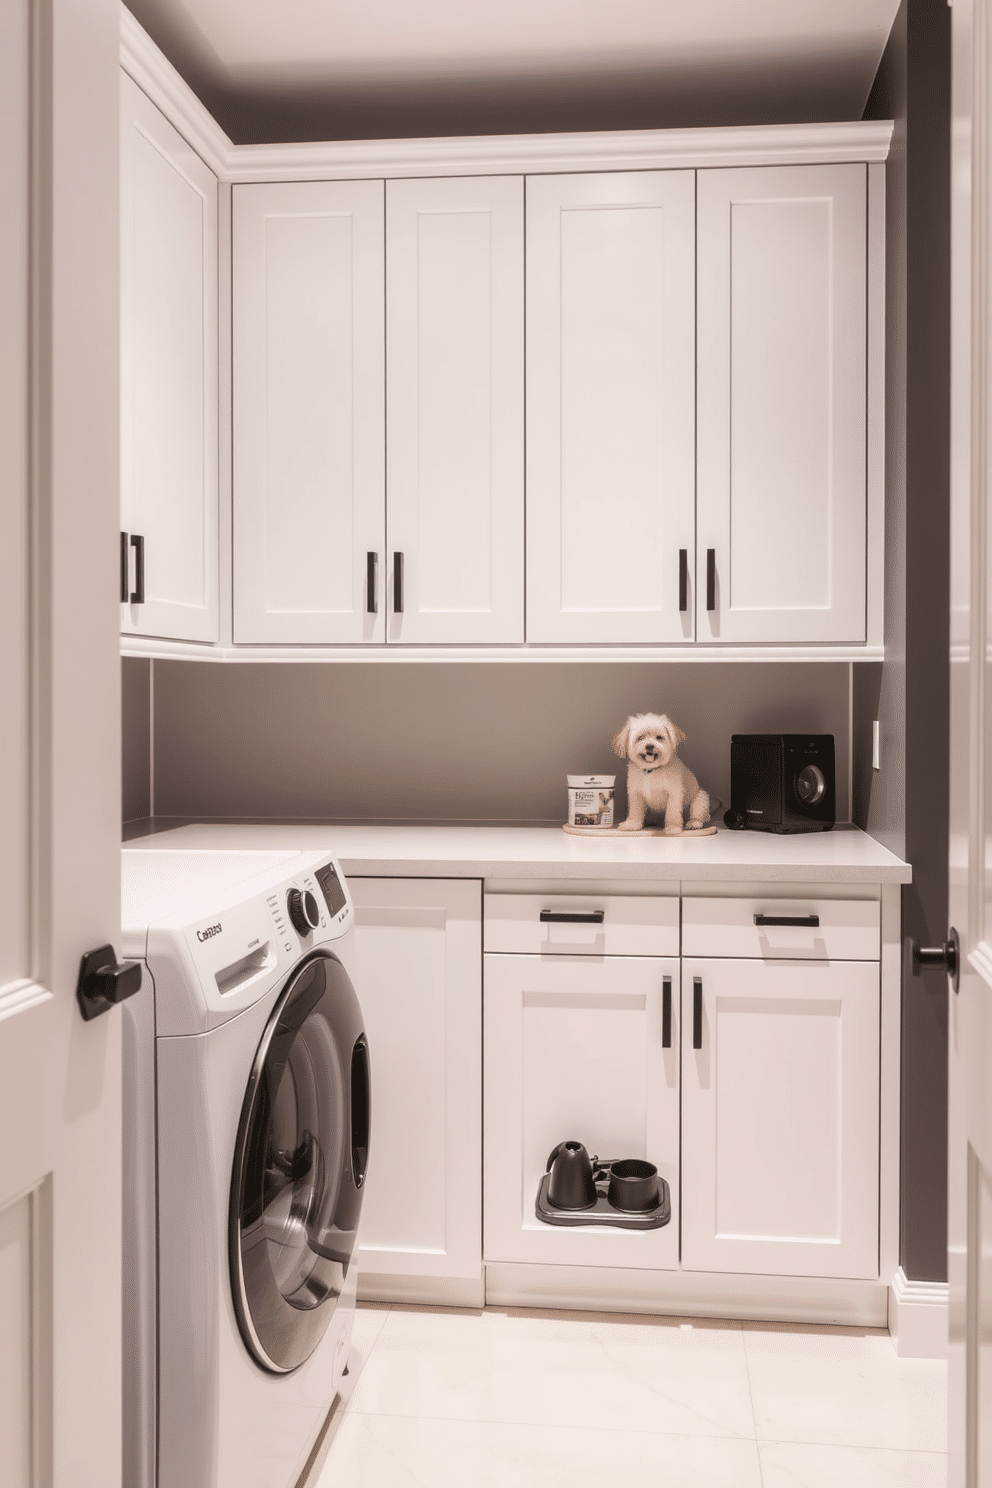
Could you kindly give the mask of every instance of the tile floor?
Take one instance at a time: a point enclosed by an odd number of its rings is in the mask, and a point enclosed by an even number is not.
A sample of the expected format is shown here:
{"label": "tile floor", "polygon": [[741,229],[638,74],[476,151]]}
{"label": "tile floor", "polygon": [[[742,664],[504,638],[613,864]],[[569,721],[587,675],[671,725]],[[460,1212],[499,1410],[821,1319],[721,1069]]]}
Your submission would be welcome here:
{"label": "tile floor", "polygon": [[527,1488],[531,1485],[633,1488],[940,1488],[946,1483],[945,1434],[946,1365],[937,1361],[899,1359],[886,1332],[872,1330],[505,1309],[480,1312],[365,1305],[358,1312],[347,1397],[313,1488]]}

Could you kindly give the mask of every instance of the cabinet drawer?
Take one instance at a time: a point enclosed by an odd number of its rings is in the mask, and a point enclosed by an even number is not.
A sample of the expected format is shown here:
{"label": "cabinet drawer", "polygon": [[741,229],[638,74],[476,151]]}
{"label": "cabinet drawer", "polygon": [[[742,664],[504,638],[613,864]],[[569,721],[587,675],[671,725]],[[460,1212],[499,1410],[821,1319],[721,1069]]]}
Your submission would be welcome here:
{"label": "cabinet drawer", "polygon": [[[880,952],[880,913],[878,900],[759,897],[741,898],[687,897],[682,900],[682,955],[799,959],[878,960]],[[783,920],[795,922],[784,924],[773,922]]]}
{"label": "cabinet drawer", "polygon": [[487,952],[576,955],[679,955],[678,897],[672,896],[621,896],[597,894],[496,894],[484,896],[484,947]]}

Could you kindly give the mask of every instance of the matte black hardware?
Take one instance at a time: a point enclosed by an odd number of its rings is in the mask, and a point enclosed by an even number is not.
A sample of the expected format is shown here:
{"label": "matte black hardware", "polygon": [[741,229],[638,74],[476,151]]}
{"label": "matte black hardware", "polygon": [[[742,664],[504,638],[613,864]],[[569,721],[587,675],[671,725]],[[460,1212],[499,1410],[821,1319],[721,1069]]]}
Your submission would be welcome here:
{"label": "matte black hardware", "polygon": [[131,535],[130,544],[135,550],[135,587],[130,596],[130,602],[136,604],[143,604],[145,600],[145,574],[144,551],[144,537],[140,535]]}
{"label": "matte black hardware", "polygon": [[688,607],[688,550],[682,547],[679,551],[679,612],[685,612]]}
{"label": "matte black hardware", "polygon": [[119,564],[120,570],[119,580],[120,598],[120,603],[127,603],[129,595],[129,540],[127,532],[121,530],[120,535]]}
{"label": "matte black hardware", "polygon": [[672,1042],[672,980],[671,976],[665,976],[663,980],[662,1036],[662,1046],[670,1049]]}
{"label": "matte black hardware", "polygon": [[600,924],[604,922],[605,914],[604,910],[597,910],[585,912],[563,912],[548,910],[541,910],[539,918],[542,923],[561,923]]}
{"label": "matte black hardware", "polygon": [[378,611],[378,552],[368,551],[367,556],[367,613],[375,615]]}
{"label": "matte black hardware", "polygon": [[701,1050],[702,1045],[703,993],[701,977],[693,977],[693,1050]]}
{"label": "matte black hardware", "polygon": [[923,947],[913,938],[909,942],[913,976],[919,976],[923,969],[943,968],[951,979],[954,992],[959,992],[961,966],[960,937],[955,927],[951,926],[948,933],[949,938],[940,947]]}
{"label": "matte black hardware", "polygon": [[820,925],[819,915],[814,914],[791,916],[777,916],[754,913],[754,926],[776,926],[816,928]]}
{"label": "matte black hardware", "polygon": [[404,606],[403,584],[404,574],[404,554],[400,551],[395,551],[394,556],[393,599],[394,612],[398,614],[403,612]]}
{"label": "matte black hardware", "polygon": [[715,549],[709,547],[707,551],[706,568],[706,605],[707,611],[714,611],[716,607],[716,582]]}
{"label": "matte black hardware", "polygon": [[77,989],[77,999],[84,1019],[88,1022],[139,991],[142,981],[142,966],[136,961],[118,963],[113,946],[107,945],[84,955],[81,961]]}

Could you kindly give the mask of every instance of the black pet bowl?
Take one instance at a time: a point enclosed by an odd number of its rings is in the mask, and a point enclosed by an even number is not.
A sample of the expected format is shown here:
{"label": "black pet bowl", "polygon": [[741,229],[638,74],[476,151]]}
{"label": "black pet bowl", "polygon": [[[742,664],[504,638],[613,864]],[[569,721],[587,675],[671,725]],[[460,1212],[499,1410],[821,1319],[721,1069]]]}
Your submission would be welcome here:
{"label": "black pet bowl", "polygon": [[656,1166],[644,1160],[631,1158],[617,1161],[610,1166],[609,1173],[608,1200],[613,1207],[623,1212],[642,1212],[655,1208],[659,1202],[659,1180]]}

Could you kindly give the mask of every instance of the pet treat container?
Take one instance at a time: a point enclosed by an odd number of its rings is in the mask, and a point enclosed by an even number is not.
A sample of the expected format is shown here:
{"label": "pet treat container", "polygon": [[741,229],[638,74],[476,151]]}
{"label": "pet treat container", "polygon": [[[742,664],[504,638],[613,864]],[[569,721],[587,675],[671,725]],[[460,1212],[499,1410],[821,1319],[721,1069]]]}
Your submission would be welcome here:
{"label": "pet treat container", "polygon": [[568,825],[609,827],[613,826],[615,775],[567,775],[569,807]]}

